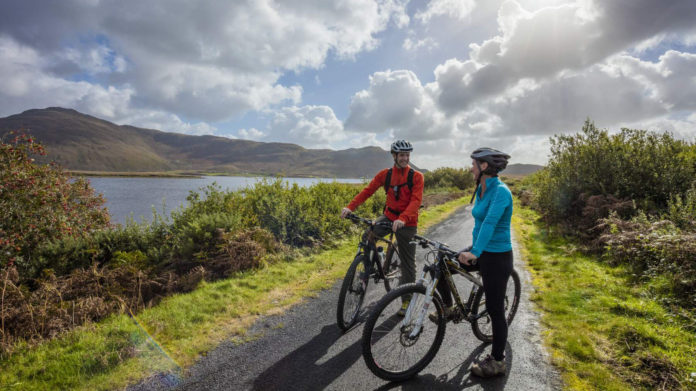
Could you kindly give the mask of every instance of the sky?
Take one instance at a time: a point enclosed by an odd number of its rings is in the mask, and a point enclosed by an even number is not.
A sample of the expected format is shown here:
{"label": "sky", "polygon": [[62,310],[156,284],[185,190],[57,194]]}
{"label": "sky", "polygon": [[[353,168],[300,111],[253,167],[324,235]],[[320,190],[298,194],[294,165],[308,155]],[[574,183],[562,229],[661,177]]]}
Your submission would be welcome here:
{"label": "sky", "polygon": [[386,150],[394,139],[408,139],[415,146],[410,160],[422,168],[470,166],[469,153],[485,145],[512,154],[511,163],[547,164],[552,135],[578,133],[587,117],[612,133],[624,127],[671,133],[692,143],[696,138],[696,0],[502,0],[198,0],[60,0],[8,0],[0,3],[0,118],[30,109],[56,106],[71,108],[112,122],[194,135],[206,134],[267,142],[289,142],[308,148],[340,149],[379,146]]}

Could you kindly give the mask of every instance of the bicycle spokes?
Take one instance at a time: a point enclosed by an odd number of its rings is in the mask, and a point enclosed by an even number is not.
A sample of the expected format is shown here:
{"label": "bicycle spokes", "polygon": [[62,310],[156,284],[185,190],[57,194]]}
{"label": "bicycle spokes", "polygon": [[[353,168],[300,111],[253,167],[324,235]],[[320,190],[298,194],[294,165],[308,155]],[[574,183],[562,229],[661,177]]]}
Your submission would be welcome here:
{"label": "bicycle spokes", "polygon": [[[374,365],[378,367],[386,378],[393,379],[390,374],[402,375],[419,367],[427,365],[438,348],[444,333],[444,321],[439,324],[435,324],[427,320],[426,296],[413,290],[403,289],[415,286],[413,283],[400,288],[384,297],[371,316],[375,322],[365,327],[372,327],[365,330],[364,343],[369,343],[369,354]],[[397,314],[402,305],[402,301],[411,298],[405,317],[401,317]]]}

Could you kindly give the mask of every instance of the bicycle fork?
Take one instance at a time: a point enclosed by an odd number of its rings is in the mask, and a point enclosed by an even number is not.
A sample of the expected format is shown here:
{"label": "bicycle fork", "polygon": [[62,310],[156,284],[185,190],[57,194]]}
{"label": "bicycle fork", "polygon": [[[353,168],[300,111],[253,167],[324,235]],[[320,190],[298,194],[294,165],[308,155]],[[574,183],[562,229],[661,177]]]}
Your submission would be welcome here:
{"label": "bicycle fork", "polygon": [[[412,297],[403,320],[402,323],[402,328],[410,324],[411,324],[411,319],[414,315],[413,312],[418,312],[415,316],[417,316],[413,325],[414,326],[408,337],[411,339],[417,338],[421,331],[429,309],[433,301],[433,293],[439,279],[439,277],[435,277],[426,287],[426,291],[425,295],[414,293]],[[425,277],[426,273],[424,269],[420,276],[416,282],[424,285],[428,282]],[[420,300],[420,296],[424,296],[422,305],[419,312],[417,306]]]}

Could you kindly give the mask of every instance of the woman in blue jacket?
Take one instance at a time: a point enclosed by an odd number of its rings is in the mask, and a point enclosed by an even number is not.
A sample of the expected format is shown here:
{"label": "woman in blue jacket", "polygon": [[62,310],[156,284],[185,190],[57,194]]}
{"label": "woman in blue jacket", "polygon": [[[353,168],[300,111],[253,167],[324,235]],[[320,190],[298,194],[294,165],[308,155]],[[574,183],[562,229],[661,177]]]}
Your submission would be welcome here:
{"label": "woman in blue jacket", "polygon": [[504,311],[504,300],[507,282],[513,269],[513,258],[510,229],[513,207],[511,191],[498,177],[498,173],[506,168],[510,156],[502,152],[489,148],[479,148],[472,153],[472,171],[479,185],[474,195],[476,199],[472,213],[475,223],[471,250],[460,253],[459,262],[469,266],[474,260],[479,266],[486,299],[486,307],[492,323],[493,339],[491,354],[471,367],[471,371],[474,375],[485,377],[501,375],[507,371],[504,359],[504,351],[507,339],[507,324]]}
{"label": "woman in blue jacket", "polygon": [[[504,311],[504,300],[507,283],[513,269],[513,257],[510,233],[510,226],[513,207],[511,191],[498,177],[498,173],[505,169],[510,156],[497,150],[489,148],[479,148],[472,153],[472,171],[477,180],[477,188],[474,195],[475,203],[472,212],[475,222],[473,233],[472,246],[462,251],[457,259],[467,269],[473,269],[473,263],[477,265],[481,274],[486,301],[486,308],[491,319],[493,336],[492,351],[482,360],[475,363],[471,368],[471,372],[477,376],[486,377],[501,375],[506,372],[504,352],[507,339],[507,324]],[[453,312],[451,294],[446,284],[438,284],[438,289],[446,306],[445,316],[449,319]]]}

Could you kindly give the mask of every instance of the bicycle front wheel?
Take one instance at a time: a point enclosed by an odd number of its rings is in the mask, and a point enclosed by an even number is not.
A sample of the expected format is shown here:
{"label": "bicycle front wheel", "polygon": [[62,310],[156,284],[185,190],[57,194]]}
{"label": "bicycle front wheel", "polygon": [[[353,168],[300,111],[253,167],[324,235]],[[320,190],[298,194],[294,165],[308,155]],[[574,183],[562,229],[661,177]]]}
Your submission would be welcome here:
{"label": "bicycle front wheel", "polygon": [[349,329],[356,323],[367,288],[369,282],[369,278],[365,269],[365,258],[364,254],[358,254],[350,266],[344,278],[339,295],[337,306],[337,323],[340,328],[345,331]]}
{"label": "bicycle front wheel", "polygon": [[[415,283],[409,283],[394,289],[385,295],[378,303],[368,318],[364,327],[362,341],[363,357],[369,369],[380,378],[390,381],[401,381],[413,377],[430,363],[438,351],[444,338],[446,324],[443,306],[438,296],[434,294],[432,302],[434,306],[425,307],[425,295],[426,289],[423,285]],[[398,312],[402,305],[402,300],[410,299],[411,303],[405,317],[398,316]],[[429,310],[434,310],[438,315],[438,322],[433,322],[428,317]],[[419,317],[421,322],[420,331],[413,333],[418,329]]]}
{"label": "bicycle front wheel", "polygon": [[400,259],[397,252],[392,249],[392,250],[387,253],[384,263],[382,266],[383,271],[385,275],[384,282],[385,289],[387,292],[396,287],[399,283],[401,276],[401,270]]}
{"label": "bicycle front wheel", "polygon": [[[516,313],[519,303],[521,291],[521,287],[520,278],[517,272],[513,269],[507,283],[504,304],[505,318],[508,325],[510,325]],[[493,337],[492,324],[490,316],[486,313],[485,315],[476,319],[472,324],[472,329],[475,336],[483,342],[493,342]],[[486,309],[485,305],[486,301],[483,289],[479,289],[474,299],[472,310],[473,314],[478,314]]]}

